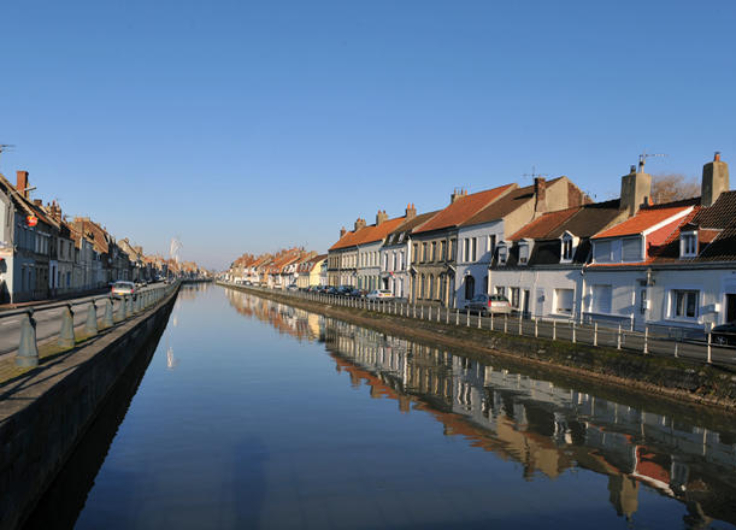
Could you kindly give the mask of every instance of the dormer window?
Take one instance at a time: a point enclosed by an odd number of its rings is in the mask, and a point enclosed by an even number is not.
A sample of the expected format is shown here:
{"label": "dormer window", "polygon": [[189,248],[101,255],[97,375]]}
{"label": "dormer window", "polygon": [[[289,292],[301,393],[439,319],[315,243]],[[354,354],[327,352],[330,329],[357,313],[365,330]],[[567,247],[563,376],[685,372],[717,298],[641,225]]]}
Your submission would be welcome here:
{"label": "dormer window", "polygon": [[499,265],[505,265],[507,260],[507,247],[504,241],[498,244],[498,261]]}
{"label": "dormer window", "polygon": [[525,241],[521,241],[519,244],[519,264],[527,264],[529,260],[530,248],[529,243]]}
{"label": "dormer window", "polygon": [[690,231],[686,232],[682,232],[680,238],[680,258],[692,258],[697,256],[697,242],[697,233],[694,231]]}
{"label": "dormer window", "polygon": [[572,261],[574,253],[574,244],[575,242],[573,237],[568,231],[562,236],[561,261],[568,262]]}

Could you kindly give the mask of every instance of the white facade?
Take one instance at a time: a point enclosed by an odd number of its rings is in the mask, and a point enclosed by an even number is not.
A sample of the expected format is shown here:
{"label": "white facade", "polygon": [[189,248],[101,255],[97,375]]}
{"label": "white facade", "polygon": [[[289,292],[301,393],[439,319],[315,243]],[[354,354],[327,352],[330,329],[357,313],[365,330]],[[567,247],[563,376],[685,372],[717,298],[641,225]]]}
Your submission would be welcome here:
{"label": "white facade", "polygon": [[371,291],[383,287],[380,280],[381,262],[381,248],[383,244],[383,239],[369,244],[360,245],[357,250],[357,263],[356,268],[357,278],[357,283],[350,285],[355,285],[360,289]]}
{"label": "white facade", "polygon": [[401,236],[404,239],[397,244],[382,247],[380,256],[381,264],[380,272],[382,281],[380,287],[390,290],[395,298],[408,298],[411,291],[411,277],[410,273],[411,261],[411,238],[402,233]]}
{"label": "white facade", "polygon": [[457,257],[455,291],[455,307],[462,308],[476,295],[489,293],[489,267],[492,261],[495,248],[504,238],[504,220],[497,220],[492,222],[459,229],[457,237]]}

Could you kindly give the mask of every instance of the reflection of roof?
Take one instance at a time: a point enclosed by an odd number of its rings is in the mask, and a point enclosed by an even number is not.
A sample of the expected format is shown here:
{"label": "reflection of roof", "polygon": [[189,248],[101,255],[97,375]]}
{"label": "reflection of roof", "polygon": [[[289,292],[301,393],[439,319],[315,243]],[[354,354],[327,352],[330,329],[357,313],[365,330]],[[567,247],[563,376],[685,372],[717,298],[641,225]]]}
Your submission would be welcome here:
{"label": "reflection of roof", "polygon": [[430,220],[412,232],[417,234],[461,225],[481,210],[489,205],[514,188],[516,184],[510,184],[457,198],[455,201],[435,215]]}
{"label": "reflection of roof", "polygon": [[406,217],[401,217],[387,220],[378,225],[369,225],[358,230],[349,232],[330,248],[330,250],[335,250],[362,245],[383,240],[389,234],[405,221]]}
{"label": "reflection of roof", "polygon": [[593,239],[641,234],[661,223],[674,220],[685,215],[690,212],[694,205],[694,201],[683,201],[672,205],[672,203],[660,206],[655,206],[641,209],[636,215],[617,225],[594,236]]}

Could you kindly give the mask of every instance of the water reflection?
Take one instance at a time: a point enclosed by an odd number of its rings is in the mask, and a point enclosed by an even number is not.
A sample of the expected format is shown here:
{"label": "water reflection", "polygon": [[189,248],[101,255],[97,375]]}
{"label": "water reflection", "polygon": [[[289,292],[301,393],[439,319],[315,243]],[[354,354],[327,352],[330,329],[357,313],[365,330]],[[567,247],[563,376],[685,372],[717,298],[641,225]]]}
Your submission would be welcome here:
{"label": "water reflection", "polygon": [[323,341],[339,371],[348,374],[353,387],[366,386],[372,398],[395,400],[402,414],[417,410],[429,414],[442,424],[445,436],[462,436],[472,446],[520,463],[524,478],[532,482],[538,474],[553,479],[578,468],[608,476],[608,500],[617,514],[631,520],[639,509],[641,490],[644,486],[681,502],[688,508],[683,521],[688,528],[707,528],[715,518],[736,523],[736,447],[734,434],[725,428],[718,432],[687,423],[678,417],[650,412],[645,405],[634,407],[518,373],[513,373],[501,366],[493,366],[440,349],[418,344],[239,292],[226,290],[229,303],[242,315],[268,323],[282,333],[300,340]]}

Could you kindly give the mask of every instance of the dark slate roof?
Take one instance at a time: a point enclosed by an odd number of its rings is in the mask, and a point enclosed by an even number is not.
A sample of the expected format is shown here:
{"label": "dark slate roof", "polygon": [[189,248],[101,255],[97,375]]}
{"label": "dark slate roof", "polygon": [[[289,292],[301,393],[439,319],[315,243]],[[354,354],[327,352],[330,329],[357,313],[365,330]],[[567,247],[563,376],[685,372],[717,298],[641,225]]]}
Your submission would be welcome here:
{"label": "dark slate roof", "polygon": [[548,233],[547,238],[554,239],[561,237],[567,231],[580,238],[587,238],[606,228],[620,213],[619,207],[620,201],[618,199],[604,202],[584,205],[577,213]]}
{"label": "dark slate roof", "polygon": [[696,261],[736,261],[736,218],[719,235],[712,243],[705,248]]}
{"label": "dark slate roof", "polygon": [[689,224],[697,227],[704,228],[725,229],[736,217],[736,191],[729,191],[721,194],[713,205],[702,209]]}

